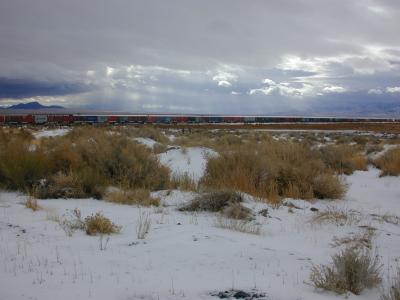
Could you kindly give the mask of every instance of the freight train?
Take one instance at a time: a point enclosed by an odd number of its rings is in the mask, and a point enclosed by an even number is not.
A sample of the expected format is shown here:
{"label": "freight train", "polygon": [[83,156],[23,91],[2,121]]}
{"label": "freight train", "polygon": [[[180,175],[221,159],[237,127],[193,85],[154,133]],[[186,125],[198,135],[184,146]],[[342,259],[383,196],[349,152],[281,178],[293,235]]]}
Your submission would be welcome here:
{"label": "freight train", "polygon": [[331,117],[305,117],[293,116],[289,117],[279,116],[248,116],[214,115],[172,115],[132,114],[128,115],[106,114],[52,114],[0,114],[0,125],[47,125],[54,124],[61,125],[84,124],[220,124],[232,123],[241,124],[256,124],[279,123],[339,123],[374,122],[400,122],[400,118],[353,118]]}

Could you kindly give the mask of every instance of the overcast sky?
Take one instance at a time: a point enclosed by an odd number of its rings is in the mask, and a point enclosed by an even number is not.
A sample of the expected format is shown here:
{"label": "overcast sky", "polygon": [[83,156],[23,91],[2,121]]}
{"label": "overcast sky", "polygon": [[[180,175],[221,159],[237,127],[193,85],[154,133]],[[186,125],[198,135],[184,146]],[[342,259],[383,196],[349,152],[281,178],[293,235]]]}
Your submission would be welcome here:
{"label": "overcast sky", "polygon": [[75,107],[128,111],[265,114],[283,113],[292,114],[377,114],[400,115],[400,0],[154,0],[0,0],[0,105],[31,101]]}

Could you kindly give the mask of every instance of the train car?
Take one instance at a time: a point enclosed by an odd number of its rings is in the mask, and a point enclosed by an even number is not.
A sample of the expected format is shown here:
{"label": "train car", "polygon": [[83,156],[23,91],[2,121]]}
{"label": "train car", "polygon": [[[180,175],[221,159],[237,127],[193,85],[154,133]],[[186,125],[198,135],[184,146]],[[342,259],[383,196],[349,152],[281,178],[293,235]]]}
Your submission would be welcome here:
{"label": "train car", "polygon": [[6,115],[5,118],[5,123],[7,124],[11,124],[15,125],[19,124],[23,124],[23,115]]}
{"label": "train car", "polygon": [[235,116],[226,116],[228,117],[223,117],[223,122],[228,123],[244,123],[244,119],[243,117]]}
{"label": "train car", "polygon": [[256,118],[254,117],[244,117],[244,123],[251,124],[249,123],[254,123],[256,122]]}
{"label": "train car", "polygon": [[208,122],[211,123],[222,123],[223,121],[223,117],[215,116],[212,116],[208,117]]}
{"label": "train car", "polygon": [[23,115],[22,118],[22,123],[25,124],[31,124],[35,123],[35,119],[34,116],[29,114],[30,115]]}
{"label": "train car", "polygon": [[172,118],[169,116],[156,116],[155,121],[155,123],[164,124],[170,124],[172,122]]}
{"label": "train car", "polygon": [[100,115],[102,116],[97,116],[97,123],[104,123],[108,122],[108,116],[106,116]]}
{"label": "train car", "polygon": [[80,115],[74,115],[73,119],[74,123],[82,123],[93,124],[98,122],[98,116],[94,116]]}
{"label": "train car", "polygon": [[122,124],[127,123],[128,121],[128,116],[118,116],[117,119],[117,123]]}
{"label": "train car", "polygon": [[113,124],[118,122],[118,116],[108,116],[107,118],[107,122]]}
{"label": "train car", "polygon": [[187,123],[188,121],[188,117],[186,116],[176,116],[172,117],[172,123],[177,124]]}
{"label": "train car", "polygon": [[128,116],[127,118],[127,122],[130,123],[143,124],[148,122],[148,117],[144,116]]}
{"label": "train car", "polygon": [[47,121],[48,123],[59,124],[65,124],[63,125],[71,124],[74,120],[74,119],[73,115],[69,114],[65,115],[48,115],[47,117]]}
{"label": "train car", "polygon": [[37,124],[44,124],[48,122],[48,120],[47,115],[34,115],[34,123]]}

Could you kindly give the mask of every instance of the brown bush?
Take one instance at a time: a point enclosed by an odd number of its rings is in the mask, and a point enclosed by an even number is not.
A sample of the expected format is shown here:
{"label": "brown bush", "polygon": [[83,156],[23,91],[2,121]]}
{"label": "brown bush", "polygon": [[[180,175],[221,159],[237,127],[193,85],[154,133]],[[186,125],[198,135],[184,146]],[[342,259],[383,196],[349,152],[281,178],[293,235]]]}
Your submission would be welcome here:
{"label": "brown bush", "polygon": [[30,137],[20,133],[14,136],[8,136],[4,132],[1,136],[0,147],[0,183],[5,188],[14,189],[24,191],[30,190],[35,183],[49,174],[49,165],[45,153],[39,148],[31,148],[31,141]]}
{"label": "brown bush", "polygon": [[[0,181],[3,187],[28,191],[35,190],[39,197],[75,197],[90,196],[101,199],[105,186],[112,185],[122,186],[131,189],[143,188],[155,190],[169,187],[169,169],[161,165],[156,156],[143,145],[138,145],[126,135],[115,134],[102,128],[83,127],[74,129],[65,136],[42,140],[33,147],[31,137],[23,135],[10,136],[2,131],[0,135]],[[43,185],[42,179],[46,179],[47,183]]]}
{"label": "brown bush", "polygon": [[367,160],[365,156],[361,154],[359,150],[354,147],[346,145],[329,145],[320,149],[321,158],[325,163],[327,165],[337,172],[342,173],[347,175],[351,175],[355,170],[367,170]]}
{"label": "brown bush", "polygon": [[324,165],[317,152],[311,150],[304,144],[288,142],[265,141],[259,144],[249,144],[244,147],[228,149],[217,157],[209,158],[203,180],[203,184],[214,188],[239,190],[261,198],[265,198],[273,202],[279,201],[279,197],[286,197],[308,199],[317,198],[331,198],[343,195],[343,185],[330,169]]}
{"label": "brown bush", "polygon": [[137,189],[135,190],[119,190],[113,191],[106,193],[104,199],[109,202],[123,204],[131,205],[152,206],[160,206],[160,199],[151,197],[150,191],[145,189]]}
{"label": "brown bush", "polygon": [[185,173],[181,175],[174,174],[171,179],[170,188],[175,189],[179,189],[185,191],[197,191],[199,187],[197,182],[187,173]]}
{"label": "brown bush", "polygon": [[119,233],[121,229],[121,227],[115,224],[109,219],[100,213],[98,212],[94,215],[93,215],[86,217],[84,221],[86,233],[89,235],[106,234],[110,234]]}
{"label": "brown bush", "polygon": [[399,176],[400,174],[400,147],[398,147],[389,150],[382,155],[380,157],[373,161],[374,165],[381,170],[381,172],[380,176]]}
{"label": "brown bush", "polygon": [[212,191],[214,192],[205,193],[198,196],[194,199],[188,204],[184,206],[179,209],[181,211],[201,211],[220,212],[230,205],[233,204],[242,202],[243,200],[242,196],[238,193],[230,191]]}
{"label": "brown bush", "polygon": [[41,209],[41,206],[38,204],[37,199],[33,198],[34,197],[29,196],[26,201],[25,204],[26,207],[34,211],[37,211]]}
{"label": "brown bush", "polygon": [[371,258],[371,254],[367,250],[362,252],[352,248],[348,248],[338,254],[332,256],[332,266],[327,266],[323,265],[319,266],[313,266],[310,278],[311,281],[315,287],[320,288],[342,294],[348,292],[358,295],[366,288],[371,288],[377,286],[381,281],[380,271],[381,267],[377,256]]}
{"label": "brown bush", "polygon": [[397,271],[397,276],[392,280],[392,284],[388,292],[384,294],[381,296],[381,300],[400,300],[400,267]]}

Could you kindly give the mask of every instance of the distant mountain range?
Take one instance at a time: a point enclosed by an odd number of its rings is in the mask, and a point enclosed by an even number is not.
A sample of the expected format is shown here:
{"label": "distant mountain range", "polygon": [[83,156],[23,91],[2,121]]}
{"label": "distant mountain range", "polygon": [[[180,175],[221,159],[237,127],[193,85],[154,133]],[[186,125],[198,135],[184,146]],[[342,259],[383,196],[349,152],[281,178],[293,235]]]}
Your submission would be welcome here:
{"label": "distant mountain range", "polygon": [[64,107],[63,106],[53,105],[48,105],[50,106],[43,105],[38,102],[30,102],[28,103],[21,103],[8,107],[8,109],[23,109],[30,110],[49,109],[64,109]]}

